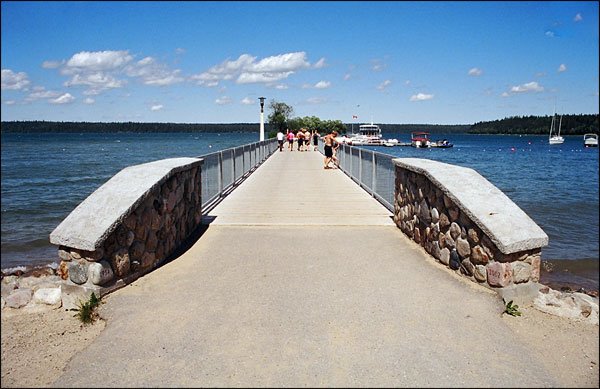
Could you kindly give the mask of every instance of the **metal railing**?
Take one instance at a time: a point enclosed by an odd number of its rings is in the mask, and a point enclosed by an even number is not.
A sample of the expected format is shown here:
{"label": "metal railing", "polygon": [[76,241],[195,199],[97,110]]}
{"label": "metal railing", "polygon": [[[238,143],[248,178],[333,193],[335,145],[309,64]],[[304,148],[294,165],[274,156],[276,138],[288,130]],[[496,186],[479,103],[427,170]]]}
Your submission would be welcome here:
{"label": "metal railing", "polygon": [[[392,161],[395,157],[385,154],[368,150],[363,148],[340,144],[336,155],[340,162],[340,169],[388,209],[392,212],[394,211],[395,173],[395,168]],[[324,144],[320,141],[319,150],[324,153]]]}
{"label": "metal railing", "polygon": [[278,149],[278,141],[274,138],[227,149],[198,157],[203,159],[201,179],[202,208],[204,213],[218,203],[221,198],[232,190],[238,185],[261,164]]}

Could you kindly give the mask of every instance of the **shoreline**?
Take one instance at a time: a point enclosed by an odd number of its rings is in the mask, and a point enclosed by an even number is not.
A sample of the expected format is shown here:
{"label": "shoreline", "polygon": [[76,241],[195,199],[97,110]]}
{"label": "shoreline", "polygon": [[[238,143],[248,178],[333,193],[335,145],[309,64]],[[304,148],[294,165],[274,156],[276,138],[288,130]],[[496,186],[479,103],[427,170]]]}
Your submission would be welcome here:
{"label": "shoreline", "polygon": [[[593,297],[599,297],[600,291],[599,280],[600,260],[591,259],[569,260],[552,260],[542,260],[542,265],[540,269],[540,283],[558,291],[567,292],[577,292],[584,293]],[[56,271],[59,266],[59,262],[51,262],[46,264],[22,265],[0,269],[0,280],[7,276],[31,276],[38,277],[41,275],[56,275]]]}

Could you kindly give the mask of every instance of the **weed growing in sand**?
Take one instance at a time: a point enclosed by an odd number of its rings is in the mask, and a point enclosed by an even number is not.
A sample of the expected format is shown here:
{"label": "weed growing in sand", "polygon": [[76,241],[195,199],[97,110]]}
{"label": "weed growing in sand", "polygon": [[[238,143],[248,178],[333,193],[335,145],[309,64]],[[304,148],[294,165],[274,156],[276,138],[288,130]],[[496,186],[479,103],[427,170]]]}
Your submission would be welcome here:
{"label": "weed growing in sand", "polygon": [[84,324],[89,324],[95,321],[98,317],[96,310],[100,303],[100,298],[98,297],[92,292],[91,296],[87,302],[83,302],[79,301],[79,307],[75,316]]}
{"label": "weed growing in sand", "polygon": [[521,312],[518,310],[519,306],[515,304],[514,306],[513,303],[513,299],[506,304],[505,311],[502,313],[506,313],[512,316],[521,316]]}

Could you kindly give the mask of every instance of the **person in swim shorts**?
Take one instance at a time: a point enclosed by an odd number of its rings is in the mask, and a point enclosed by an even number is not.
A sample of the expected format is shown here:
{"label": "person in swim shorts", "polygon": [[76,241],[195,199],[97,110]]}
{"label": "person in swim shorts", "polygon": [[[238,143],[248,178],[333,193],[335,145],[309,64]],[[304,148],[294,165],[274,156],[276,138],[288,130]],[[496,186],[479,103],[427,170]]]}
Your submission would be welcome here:
{"label": "person in swim shorts", "polygon": [[324,150],[325,154],[324,163],[324,169],[333,169],[328,165],[334,157],[334,148],[336,143],[335,138],[338,134],[337,131],[333,131],[333,132],[327,135],[323,138],[324,144]]}

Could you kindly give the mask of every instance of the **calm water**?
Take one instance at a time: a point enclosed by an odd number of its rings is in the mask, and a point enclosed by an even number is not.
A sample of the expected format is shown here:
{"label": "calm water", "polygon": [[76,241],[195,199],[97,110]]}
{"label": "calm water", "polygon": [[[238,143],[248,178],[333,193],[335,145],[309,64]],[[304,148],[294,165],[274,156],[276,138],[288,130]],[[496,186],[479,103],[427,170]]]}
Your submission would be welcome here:
{"label": "calm water", "polygon": [[[2,133],[1,172],[1,265],[3,269],[20,265],[36,265],[57,261],[56,247],[49,243],[49,234],[78,204],[119,171],[128,166],[173,157],[193,157],[256,141],[259,134],[249,133],[222,134],[172,133],[43,134],[6,134]],[[400,157],[421,157],[473,168],[499,188],[527,213],[549,236],[550,244],[542,250],[543,260],[587,260],[597,265],[599,254],[599,170],[598,149],[583,148],[582,136],[567,137],[563,145],[548,145],[546,136],[522,136],[462,135],[439,135],[433,139],[448,138],[455,146],[449,149],[416,149],[409,147],[370,147],[370,149]],[[409,135],[388,133],[383,136],[409,142]]]}

